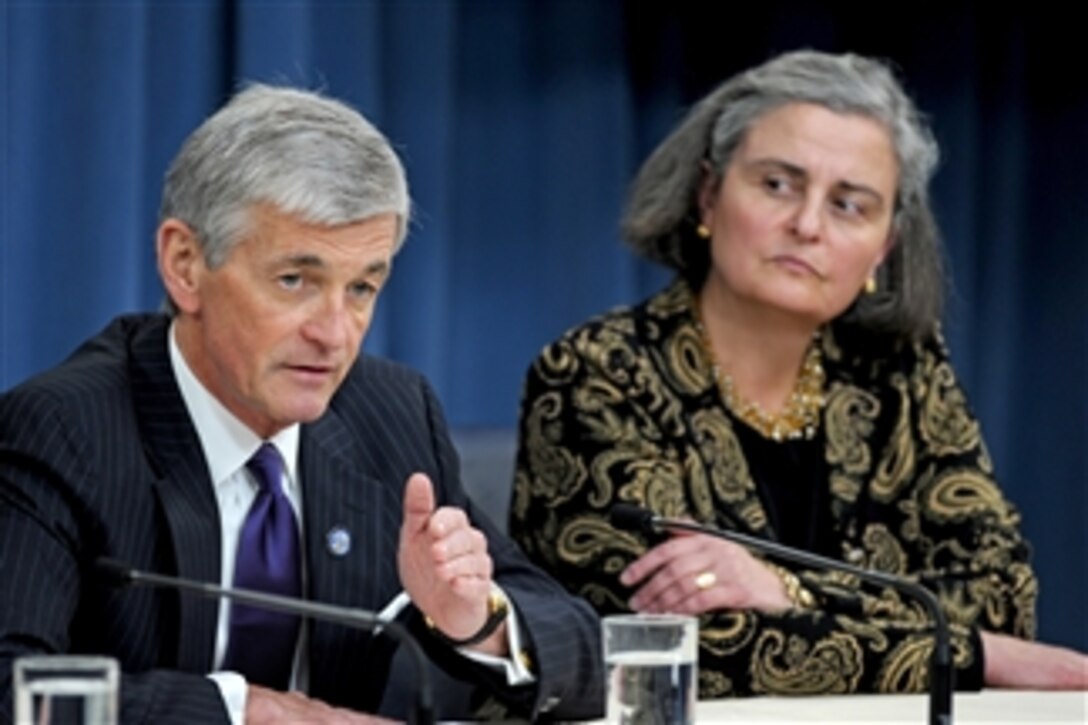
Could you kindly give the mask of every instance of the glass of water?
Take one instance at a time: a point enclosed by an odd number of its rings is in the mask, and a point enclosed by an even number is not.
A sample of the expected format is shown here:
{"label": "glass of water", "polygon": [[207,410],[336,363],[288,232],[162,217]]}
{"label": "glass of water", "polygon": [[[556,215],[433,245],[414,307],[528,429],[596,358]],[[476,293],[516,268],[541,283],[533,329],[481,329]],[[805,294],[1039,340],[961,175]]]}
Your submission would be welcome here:
{"label": "glass of water", "polygon": [[608,672],[608,700],[606,717],[608,722],[629,725],[690,724],[695,722],[695,709],[697,690],[697,658],[698,622],[693,616],[668,614],[631,614],[606,616],[603,620],[604,657]]}
{"label": "glass of water", "polygon": [[16,660],[13,669],[15,725],[116,725],[118,721],[118,665],[116,660],[110,657],[54,655],[21,657]]}

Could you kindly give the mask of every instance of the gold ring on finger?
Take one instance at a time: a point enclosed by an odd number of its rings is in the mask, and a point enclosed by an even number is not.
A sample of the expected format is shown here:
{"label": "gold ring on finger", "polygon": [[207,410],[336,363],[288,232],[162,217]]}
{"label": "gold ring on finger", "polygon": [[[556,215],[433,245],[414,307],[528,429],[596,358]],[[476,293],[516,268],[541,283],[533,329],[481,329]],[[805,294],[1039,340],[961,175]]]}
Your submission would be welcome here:
{"label": "gold ring on finger", "polygon": [[694,582],[696,587],[700,590],[705,590],[709,589],[715,585],[717,581],[717,578],[715,573],[711,571],[705,571],[695,577]]}

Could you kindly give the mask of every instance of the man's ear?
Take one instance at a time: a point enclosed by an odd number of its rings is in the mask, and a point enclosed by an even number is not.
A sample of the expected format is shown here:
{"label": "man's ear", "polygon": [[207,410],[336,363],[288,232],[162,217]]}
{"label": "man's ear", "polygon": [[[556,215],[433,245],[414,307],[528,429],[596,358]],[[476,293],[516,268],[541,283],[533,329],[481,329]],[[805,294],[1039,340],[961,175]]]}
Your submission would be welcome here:
{"label": "man's ear", "polygon": [[196,236],[192,229],[185,223],[175,218],[167,218],[159,226],[156,237],[157,262],[160,275],[168,295],[181,313],[194,314],[200,309],[200,296],[199,292],[201,276],[206,269],[203,254]]}

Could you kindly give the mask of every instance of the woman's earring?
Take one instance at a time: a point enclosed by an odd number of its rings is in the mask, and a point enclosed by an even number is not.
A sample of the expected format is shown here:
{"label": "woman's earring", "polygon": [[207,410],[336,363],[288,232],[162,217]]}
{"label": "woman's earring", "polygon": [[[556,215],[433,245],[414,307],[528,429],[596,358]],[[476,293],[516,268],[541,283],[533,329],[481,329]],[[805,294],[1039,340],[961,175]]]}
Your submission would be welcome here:
{"label": "woman's earring", "polygon": [[696,228],[696,232],[697,236],[703,239],[709,239],[711,235],[708,227],[705,224],[699,223]]}
{"label": "woman's earring", "polygon": [[870,275],[865,281],[864,286],[864,291],[870,295],[874,294],[877,290],[877,283],[874,275]]}

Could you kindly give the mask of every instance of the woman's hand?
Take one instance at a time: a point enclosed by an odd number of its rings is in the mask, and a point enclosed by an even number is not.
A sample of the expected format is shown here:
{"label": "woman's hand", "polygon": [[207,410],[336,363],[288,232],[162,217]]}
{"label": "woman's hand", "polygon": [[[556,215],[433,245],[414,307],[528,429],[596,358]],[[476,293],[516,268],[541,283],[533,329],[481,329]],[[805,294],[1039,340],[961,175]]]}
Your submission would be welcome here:
{"label": "woman's hand", "polygon": [[709,611],[723,609],[754,609],[768,613],[780,612],[789,608],[791,604],[782,581],[770,568],[737,544],[704,534],[684,533],[654,547],[628,566],[621,574],[620,580],[624,585],[637,588],[629,603],[633,611],[655,613],[667,612],[697,615]]}
{"label": "woman's hand", "polygon": [[985,668],[984,674],[985,684],[990,687],[1041,690],[1088,690],[1088,656],[1067,648],[1023,640],[1006,635],[982,631],[980,635],[983,645]]}

